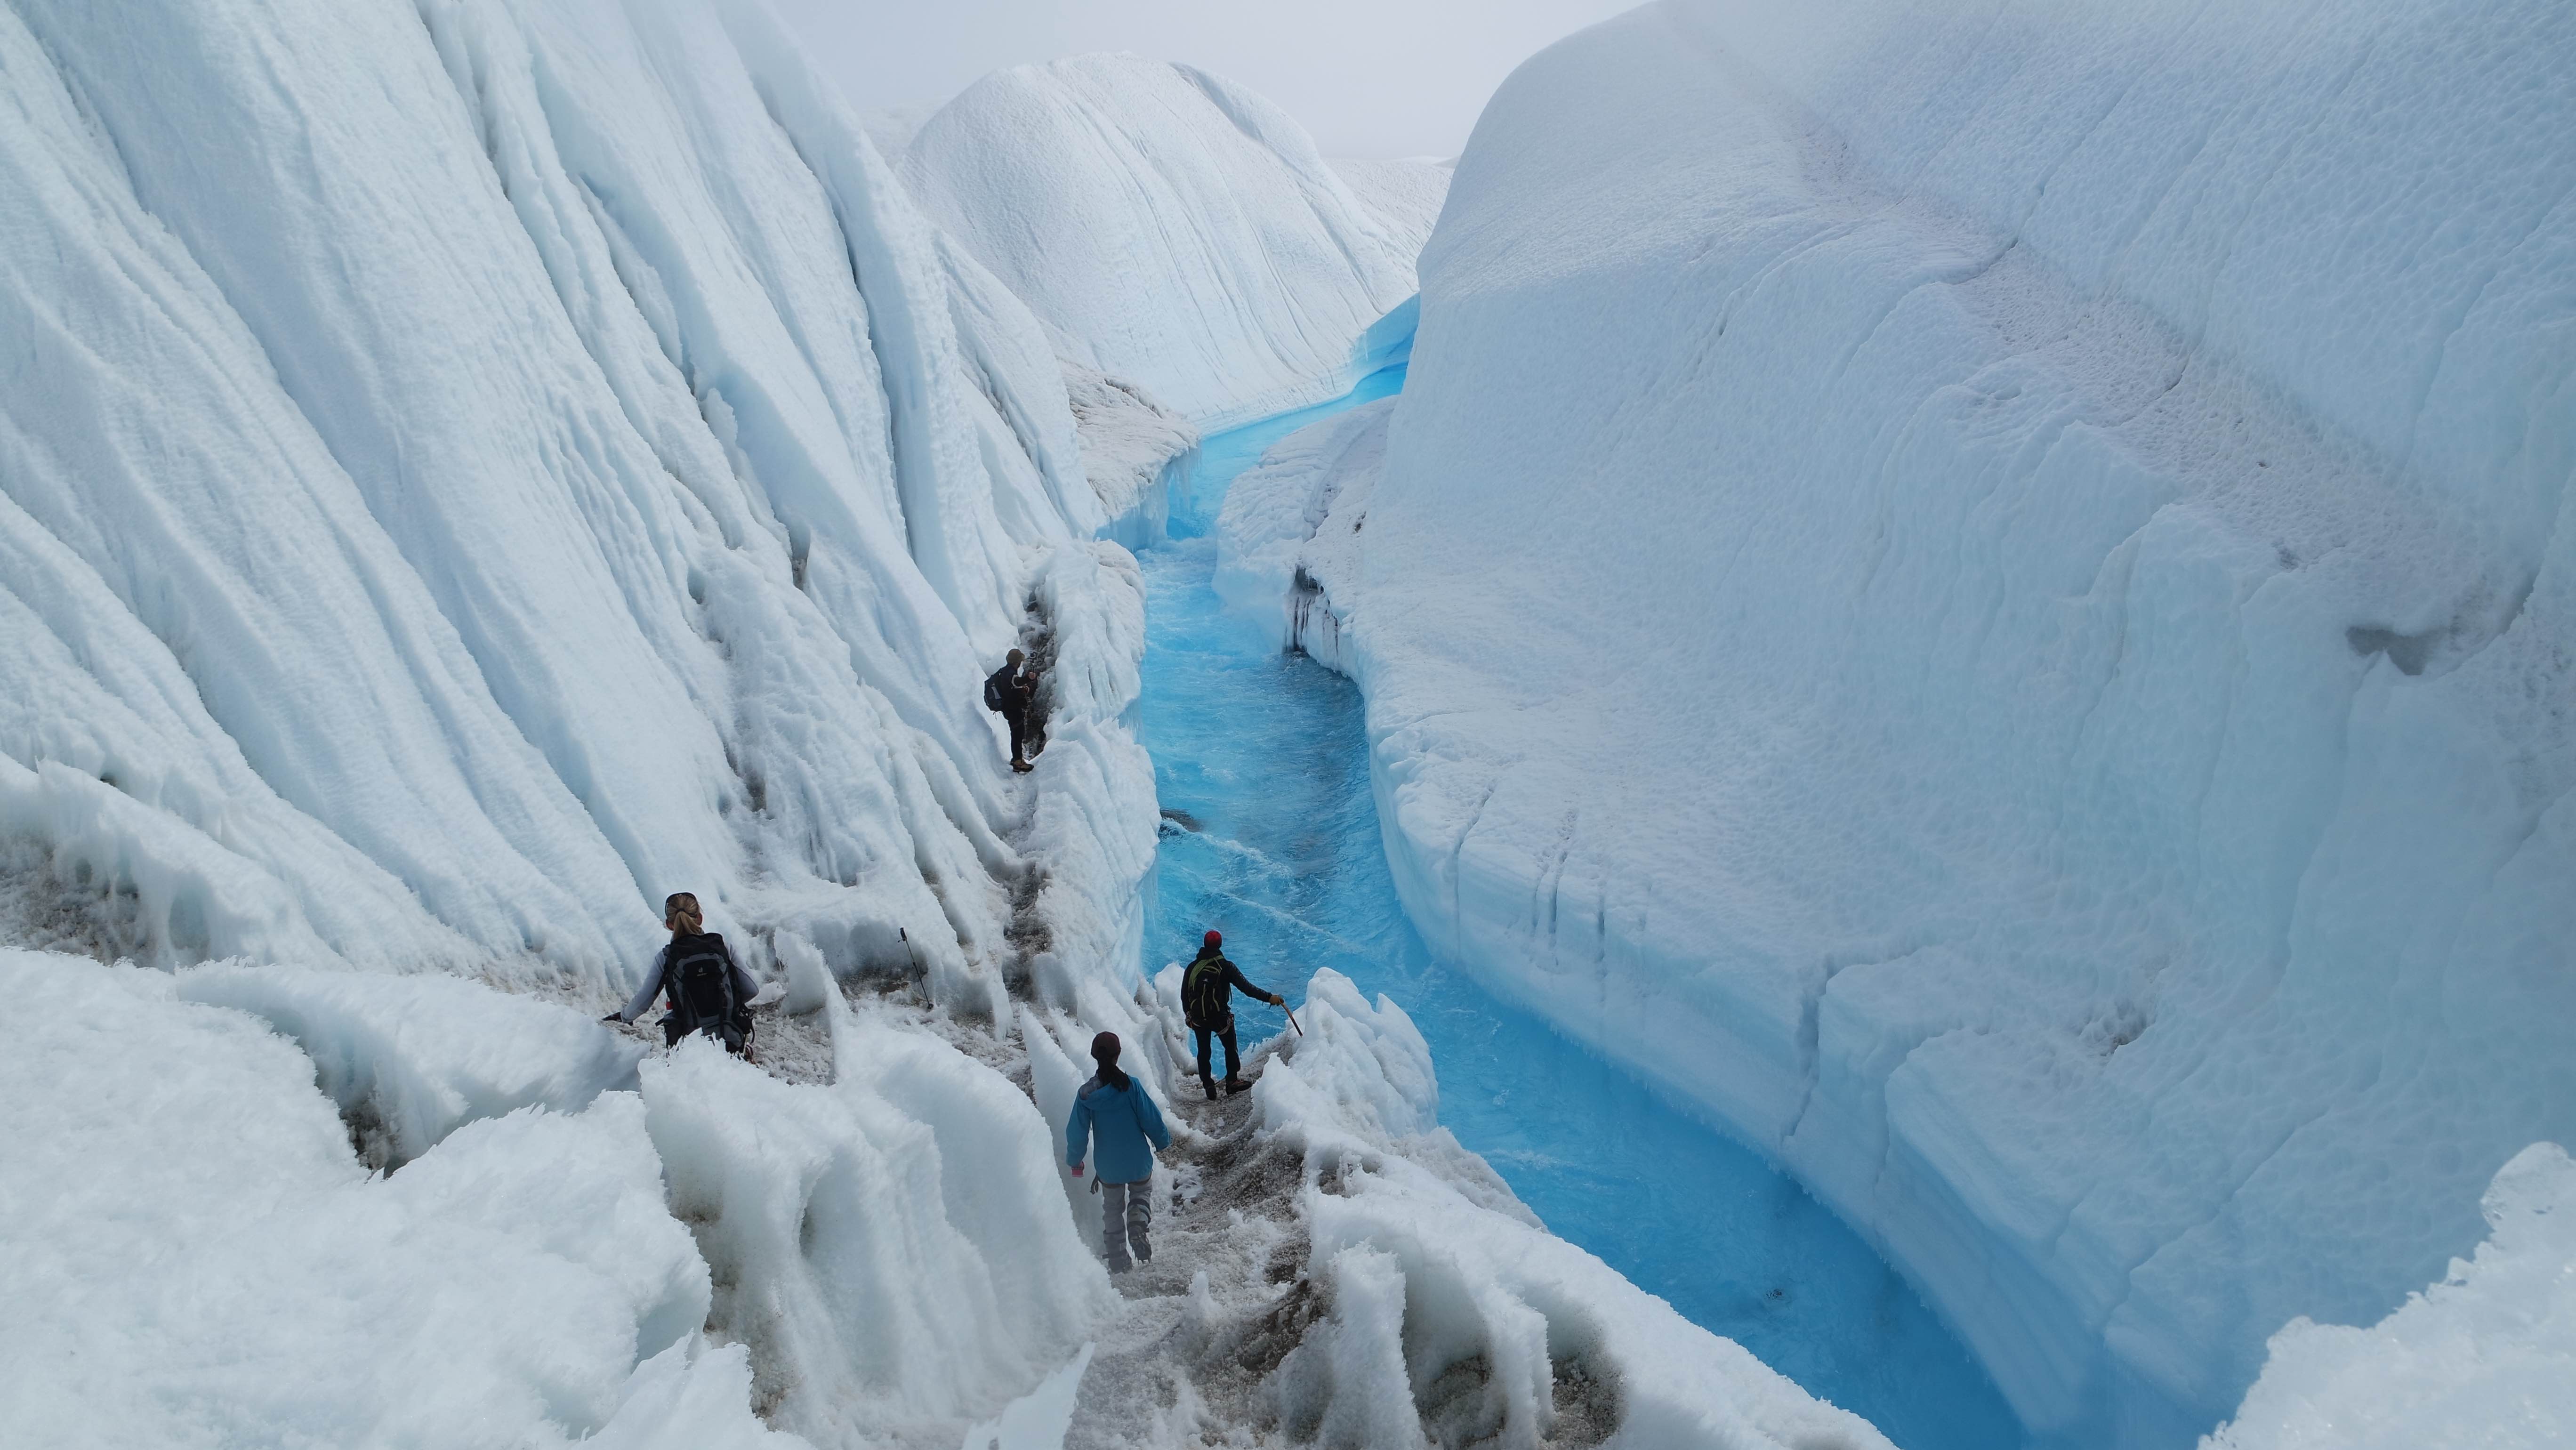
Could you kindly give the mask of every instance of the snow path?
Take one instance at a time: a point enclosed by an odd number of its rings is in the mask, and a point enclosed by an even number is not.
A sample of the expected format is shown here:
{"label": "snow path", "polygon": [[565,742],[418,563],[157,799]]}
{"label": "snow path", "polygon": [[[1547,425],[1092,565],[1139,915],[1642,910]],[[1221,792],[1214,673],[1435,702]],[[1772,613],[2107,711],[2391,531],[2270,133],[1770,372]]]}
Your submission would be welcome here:
{"label": "snow path", "polygon": [[[1252,981],[1294,997],[1309,972],[1326,965],[1398,1000],[1430,1042],[1444,1087],[1439,1118],[1555,1230],[1712,1331],[1735,1340],[1817,1396],[1860,1413],[1906,1447],[1997,1447],[2021,1443],[2021,1432],[1988,1377],[1902,1280],[1849,1229],[1770,1165],[1461,974],[1436,963],[1404,915],[1386,864],[1368,778],[1360,694],[1348,680],[1304,659],[1286,656],[1222,606],[1211,586],[1215,542],[1205,536],[1231,479],[1286,434],[1400,387],[1398,368],[1336,402],[1204,440],[1193,499],[1173,505],[1173,542],[1142,554],[1149,606],[1143,737],[1153,752],[1165,821],[1147,942],[1149,970],[1214,924]],[[1255,1006],[1240,1014],[1247,1034],[1286,1029],[1274,1010]]]}

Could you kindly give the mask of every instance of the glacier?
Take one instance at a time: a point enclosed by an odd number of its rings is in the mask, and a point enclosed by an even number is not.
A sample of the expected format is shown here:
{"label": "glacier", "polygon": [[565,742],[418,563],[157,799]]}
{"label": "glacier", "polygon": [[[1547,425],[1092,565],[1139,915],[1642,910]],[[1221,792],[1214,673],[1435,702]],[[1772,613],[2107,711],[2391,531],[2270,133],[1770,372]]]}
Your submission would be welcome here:
{"label": "glacier", "polygon": [[[865,123],[756,0],[5,0],[0,40],[0,994],[46,1016],[0,1067],[0,1405],[34,1444],[1165,1445],[1208,1443],[1884,1446],[1888,1441],[1557,1235],[1443,1124],[1438,1063],[1403,1006],[1324,967],[1283,981],[1305,1030],[1246,1044],[1252,1093],[1200,1103],[1152,903],[1159,805],[1141,731],[1149,548],[1240,424],[1341,399],[1225,491],[1213,587],[1262,631],[1356,679],[1393,886],[1430,951],[1778,1161],[1908,1275],[2048,1444],[2549,1443],[2566,1426],[2570,1103],[2569,524],[2574,37],[2540,0],[2094,9],[2065,0],[1858,0],[1822,18],[1719,0],[1662,0],[1538,57],[1505,87],[1458,165],[1331,161],[1275,106],[1195,68],[1109,55],[1006,70],[930,114]],[[1051,1141],[1103,1029],[1176,1121],[1152,1268],[1113,1282],[1094,1253],[1099,1209]],[[693,889],[761,981],[759,1065],[599,1023],[653,962],[659,897]],[[1015,645],[1047,665],[1047,749],[1015,780],[975,685]],[[1400,398],[1349,394],[1411,356]]]}
{"label": "glacier", "polygon": [[[940,178],[964,150],[885,153],[761,7],[664,0],[11,0],[0,9],[0,869],[0,989],[51,1024],[0,1065],[1,1404],[31,1444],[1166,1445],[1245,1435],[1428,1444],[1425,1428],[1557,1443],[1885,1446],[1883,1439],[1553,1236],[1437,1124],[1435,1069],[1401,1009],[1323,973],[1296,990],[1314,1038],[1251,1044],[1256,1093],[1203,1109],[1175,1101],[1173,984],[1140,972],[1156,800],[1135,726],[1145,601],[1135,556],[1206,428],[1338,392],[1410,343],[1415,252],[1439,212],[1446,170],[1412,163],[1333,168],[1283,115],[1216,78],[1110,58],[1053,68],[1099,82],[1056,125],[1127,123],[1178,97],[1196,108],[1145,141],[1209,147],[1201,165],[1132,214],[1098,204],[1151,148],[1094,157],[1046,223],[1156,224],[1233,209],[1243,228],[1153,279],[1234,313],[1230,328],[1174,305],[1157,355],[1086,328],[1099,277],[1032,286]],[[1137,1043],[1139,1075],[1185,1125],[1161,1197],[1178,1281],[1114,1287],[1089,1244],[1098,1213],[1051,1143],[1099,1029]],[[691,889],[761,980],[758,1066],[598,1022],[653,962],[659,896]],[[1012,779],[975,684],[1015,644],[1047,663],[1048,743],[1033,777]],[[1262,292],[1250,259],[1313,263]],[[980,98],[922,134],[969,135]]]}
{"label": "glacier", "polygon": [[[1293,438],[1227,499],[1217,585],[1277,638],[1348,670],[1364,689],[1378,808],[1408,911],[1437,953],[1716,1116],[1863,1227],[1963,1333],[2044,1442],[2179,1444],[2232,1414],[2285,1322],[2374,1323],[2478,1240],[2488,1180],[2532,1143],[2576,1134],[2576,976],[2570,659],[2576,181],[2576,28],[2551,4],[2135,6],[2114,14],[2055,0],[1845,5],[1824,16],[1711,0],[1663,0],[1561,43],[1518,70],[1479,122],[1421,265],[1420,325],[1404,395]],[[2542,1395],[2532,1423],[2565,1427],[2570,1406]],[[2326,1361],[2288,1330],[2274,1360]]]}

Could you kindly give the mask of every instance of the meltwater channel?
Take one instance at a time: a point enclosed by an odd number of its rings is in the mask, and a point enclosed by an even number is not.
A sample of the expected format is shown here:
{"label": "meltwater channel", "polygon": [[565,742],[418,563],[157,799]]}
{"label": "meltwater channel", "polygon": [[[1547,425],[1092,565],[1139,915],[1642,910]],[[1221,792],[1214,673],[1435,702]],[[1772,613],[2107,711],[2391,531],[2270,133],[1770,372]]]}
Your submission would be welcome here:
{"label": "meltwater channel", "polygon": [[[1399,391],[1402,368],[1376,374],[1346,398],[1206,439],[1187,500],[1174,499],[1169,541],[1142,553],[1149,609],[1142,714],[1165,816],[1145,970],[1188,956],[1205,927],[1224,930],[1228,953],[1254,982],[1294,997],[1315,968],[1329,966],[1400,1004],[1427,1038],[1438,1070],[1442,1123],[1490,1162],[1553,1231],[1599,1257],[1697,1323],[1735,1340],[1813,1393],[1869,1419],[1905,1450],[1991,1450],[2023,1444],[2024,1435],[1988,1376],[1899,1276],[1832,1213],[1762,1159],[1431,955],[1402,912],[1382,849],[1368,772],[1361,699],[1353,683],[1300,656],[1284,655],[1224,611],[1213,589],[1213,522],[1229,483],[1280,438],[1335,411]],[[1281,1026],[1274,1010],[1245,1004],[1246,1046]]]}

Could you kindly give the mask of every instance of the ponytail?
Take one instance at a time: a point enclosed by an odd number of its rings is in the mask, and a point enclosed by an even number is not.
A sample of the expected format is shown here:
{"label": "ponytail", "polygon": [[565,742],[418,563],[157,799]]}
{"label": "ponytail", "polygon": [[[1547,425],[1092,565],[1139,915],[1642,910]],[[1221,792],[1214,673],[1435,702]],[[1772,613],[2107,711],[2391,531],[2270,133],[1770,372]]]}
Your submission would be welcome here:
{"label": "ponytail", "polygon": [[1091,1053],[1097,1066],[1099,1079],[1113,1089],[1124,1090],[1130,1085],[1130,1077],[1116,1065],[1121,1049],[1120,1041],[1114,1033],[1103,1031],[1096,1035],[1091,1046]]}
{"label": "ponytail", "polygon": [[690,892],[679,892],[667,896],[665,906],[665,927],[679,934],[700,935],[704,932],[703,913],[697,898]]}

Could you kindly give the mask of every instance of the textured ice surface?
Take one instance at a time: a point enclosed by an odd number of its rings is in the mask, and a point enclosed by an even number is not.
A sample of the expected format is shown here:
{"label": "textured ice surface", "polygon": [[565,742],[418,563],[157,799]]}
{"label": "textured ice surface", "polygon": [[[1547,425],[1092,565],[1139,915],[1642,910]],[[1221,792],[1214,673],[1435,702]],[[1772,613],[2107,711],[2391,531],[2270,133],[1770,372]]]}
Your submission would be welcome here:
{"label": "textured ice surface", "polygon": [[[47,1034],[0,1066],[0,1202],[12,1224],[0,1282],[14,1310],[0,1326],[14,1434],[29,1445],[452,1444],[954,1444],[966,1427],[1049,1384],[1115,1297],[1061,1206],[1048,1123],[1007,1079],[924,1033],[893,1030],[827,999],[836,1081],[790,1085],[696,1038],[637,1067],[625,1043],[564,1009],[455,979],[224,967],[171,975],[55,954],[0,952],[0,988],[53,1014]],[[388,1172],[371,1174],[359,1153],[373,1133],[401,1144]]]}
{"label": "textured ice surface", "polygon": [[204,1446],[258,1444],[570,1444],[609,1429],[635,1400],[692,1405],[705,1443],[755,1445],[766,1437],[747,1409],[741,1352],[699,1348],[710,1278],[684,1227],[664,1210],[660,1162],[633,1094],[609,1093],[579,1113],[525,1112],[466,1125],[390,1178],[370,1178],[304,1055],[253,1017],[180,1000],[163,974],[62,956],[0,952],[0,985],[13,1001],[42,1004],[48,1025],[0,1061],[0,1209],[8,1214],[10,1252],[0,1256],[0,1341],[13,1441],[38,1446]]}
{"label": "textured ice surface", "polygon": [[[1765,1144],[1923,1283],[2037,1428],[2074,1439],[2178,1444],[2225,1415],[2290,1317],[2371,1323],[2476,1241],[2487,1179],[2533,1140],[2576,1134],[2574,817],[2566,661],[2576,649],[2566,485],[2576,444],[2570,298],[2576,33],[2552,4],[2094,9],[2053,3],[1857,7],[1825,26],[1737,5],[1673,3],[1586,32],[1524,66],[1481,121],[1428,252],[1412,377],[1375,445],[1358,419],[1297,445],[1352,464],[1341,482],[1277,480],[1264,529],[1312,527],[1307,605],[1366,692],[1378,801],[1406,905],[1435,950]],[[1255,547],[1234,583],[1256,596],[1296,567]]]}
{"label": "textured ice surface", "polygon": [[1202,429],[1220,429],[1340,395],[1389,360],[1368,329],[1413,292],[1422,188],[1370,188],[1402,197],[1384,213],[1361,199],[1293,120],[1262,99],[1205,72],[1128,55],[1092,55],[999,71],[980,80],[921,125],[904,157],[905,174],[927,211],[1049,324],[1074,361],[1134,384]]}
{"label": "textured ice surface", "polygon": [[[1050,340],[1026,307],[925,222],[852,120],[755,9],[654,0],[37,4],[0,13],[0,182],[12,197],[0,329],[15,344],[0,413],[1,819],[20,902],[64,939],[168,962],[238,954],[291,963],[468,967],[496,975],[629,985],[655,948],[659,897],[694,889],[719,928],[794,928],[839,972],[918,961],[946,1000],[988,1002],[1026,954],[1009,936],[1031,865],[1014,845],[1038,794],[1072,792],[1088,827],[1137,842],[1151,820],[1145,761],[1113,726],[1124,701],[1078,702],[1035,790],[1010,778],[976,683],[1021,636],[1035,590],[1093,616],[1060,650],[1067,676],[1131,673],[1139,641],[1103,626],[1137,614],[1117,555],[1084,542],[1105,521]],[[1109,958],[1133,936],[1133,881],[1093,871],[1055,949]]]}
{"label": "textured ice surface", "polygon": [[2204,1442],[2205,1450],[2528,1450],[2567,1444],[2567,1428],[2576,1422],[2576,1164],[2555,1144],[2538,1144],[2501,1168],[2482,1205],[2491,1234],[2470,1261],[2453,1260],[2449,1273],[2374,1326],[2357,1328],[2295,1320],[2272,1338],[2267,1364],[2231,1423]]}

